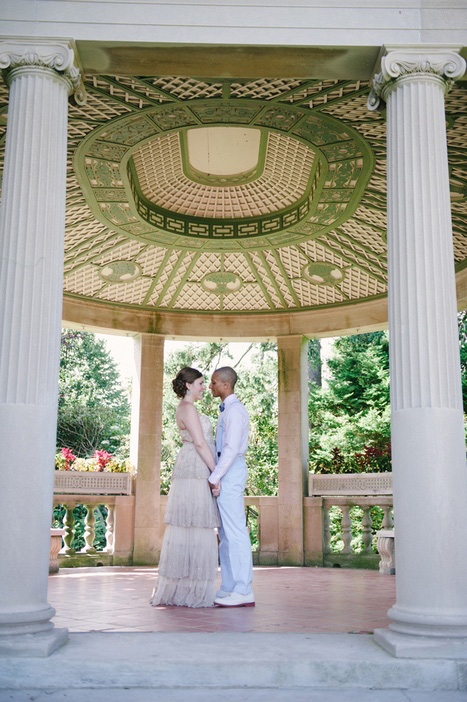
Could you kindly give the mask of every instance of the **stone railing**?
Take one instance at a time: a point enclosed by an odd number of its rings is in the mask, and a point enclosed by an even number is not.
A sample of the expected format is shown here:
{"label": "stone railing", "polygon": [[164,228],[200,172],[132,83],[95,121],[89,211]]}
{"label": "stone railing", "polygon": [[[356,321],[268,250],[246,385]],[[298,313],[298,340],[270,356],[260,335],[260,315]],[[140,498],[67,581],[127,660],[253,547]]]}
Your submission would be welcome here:
{"label": "stone railing", "polygon": [[[374,507],[379,507],[383,513],[382,522],[378,529],[391,529],[393,525],[392,511],[393,507],[392,494],[392,473],[372,473],[368,474],[310,475],[309,488],[311,497],[305,499],[305,543],[309,545],[306,551],[306,565],[315,565],[372,568],[378,568],[381,556],[376,552],[377,530],[374,525],[371,512]],[[341,550],[337,552],[331,548],[331,516],[333,508],[338,508],[337,515],[334,509],[333,514],[337,518],[342,546]],[[361,534],[362,550],[357,550],[352,543],[357,530],[352,518],[352,507],[359,507],[364,512],[358,525]]]}
{"label": "stone railing", "polygon": [[[61,505],[65,508],[65,513],[63,526],[65,531],[63,538],[64,544],[58,556],[59,564],[68,567],[95,565],[128,565],[132,563],[133,549],[134,517],[135,498],[131,495],[86,495],[54,494],[54,506]],[[73,549],[72,545],[75,534],[75,523],[74,510],[77,505],[82,505],[88,510],[85,518],[84,547],[78,552]],[[105,520],[105,531],[106,545],[104,550],[99,551],[94,547],[96,519],[95,510],[100,505],[104,505],[108,511]]]}

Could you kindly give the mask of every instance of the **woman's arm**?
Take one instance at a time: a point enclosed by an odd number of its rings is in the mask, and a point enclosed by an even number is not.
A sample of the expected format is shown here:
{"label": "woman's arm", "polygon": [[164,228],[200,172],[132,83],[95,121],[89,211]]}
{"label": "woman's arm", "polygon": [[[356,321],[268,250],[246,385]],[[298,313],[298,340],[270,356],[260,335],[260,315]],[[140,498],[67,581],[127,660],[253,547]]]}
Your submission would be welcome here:
{"label": "woman's arm", "polygon": [[182,403],[177,410],[178,419],[183,423],[184,427],[189,433],[193,440],[194,445],[198,453],[212,472],[215,467],[215,460],[211,451],[207,443],[203,433],[198,413],[193,405],[186,403]]}

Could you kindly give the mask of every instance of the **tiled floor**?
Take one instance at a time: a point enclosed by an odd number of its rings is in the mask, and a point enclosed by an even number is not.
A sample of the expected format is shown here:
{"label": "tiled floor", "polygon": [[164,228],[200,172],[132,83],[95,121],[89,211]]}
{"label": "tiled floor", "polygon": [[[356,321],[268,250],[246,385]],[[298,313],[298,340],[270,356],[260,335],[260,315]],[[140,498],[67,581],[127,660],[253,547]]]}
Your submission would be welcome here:
{"label": "tiled floor", "polygon": [[336,632],[369,633],[376,628],[388,626],[387,611],[395,601],[395,577],[380,575],[377,571],[319,568],[259,567],[254,569],[254,588],[257,607],[232,609],[218,608],[193,609],[182,607],[151,607],[148,601],[155,582],[157,569],[144,567],[97,567],[92,568],[61,569],[59,573],[49,577],[49,603],[56,608],[55,626],[67,626],[71,632],[93,631],[122,632],[138,631],[181,632]]}

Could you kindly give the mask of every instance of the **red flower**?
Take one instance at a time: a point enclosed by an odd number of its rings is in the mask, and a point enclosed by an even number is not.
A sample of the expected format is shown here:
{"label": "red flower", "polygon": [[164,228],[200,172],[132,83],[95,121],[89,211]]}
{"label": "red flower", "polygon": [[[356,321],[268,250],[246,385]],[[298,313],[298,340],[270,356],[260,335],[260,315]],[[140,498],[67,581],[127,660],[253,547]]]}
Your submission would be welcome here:
{"label": "red flower", "polygon": [[65,462],[65,468],[66,470],[70,470],[71,463],[75,461],[77,457],[72,453],[71,449],[67,448],[62,448],[61,451],[63,458],[64,456]]}
{"label": "red flower", "polygon": [[99,467],[98,471],[103,471],[106,465],[114,456],[103,450],[100,451],[96,450],[93,456],[97,462]]}

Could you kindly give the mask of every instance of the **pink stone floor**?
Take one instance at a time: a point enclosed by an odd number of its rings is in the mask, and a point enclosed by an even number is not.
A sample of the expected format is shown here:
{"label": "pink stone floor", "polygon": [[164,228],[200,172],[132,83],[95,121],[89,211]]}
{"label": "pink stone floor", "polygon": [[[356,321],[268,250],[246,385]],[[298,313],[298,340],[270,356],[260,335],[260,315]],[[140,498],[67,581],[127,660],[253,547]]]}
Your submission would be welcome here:
{"label": "pink stone floor", "polygon": [[388,626],[387,610],[395,603],[395,576],[384,576],[375,571],[325,568],[261,567],[254,568],[254,588],[257,607],[231,609],[219,608],[151,607],[148,602],[156,577],[157,569],[145,567],[96,567],[88,568],[62,569],[56,574],[49,577],[49,602],[56,609],[55,626],[67,626],[71,632],[105,631],[110,632],[152,631],[159,632],[333,632],[370,633],[376,628]]}

